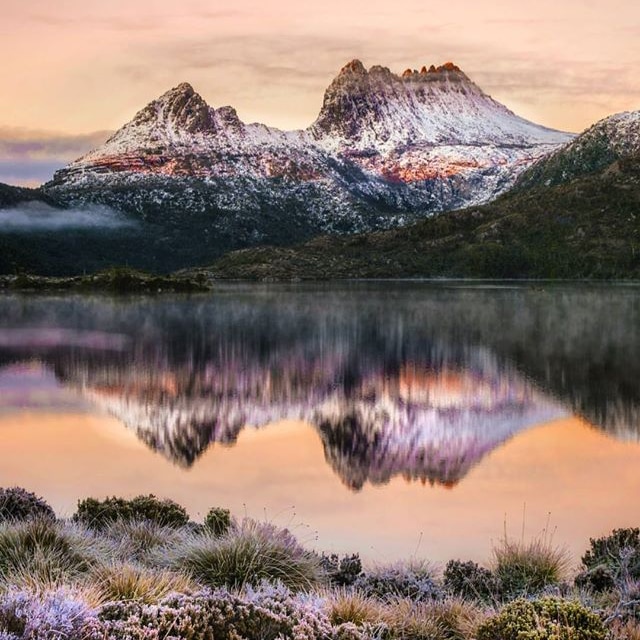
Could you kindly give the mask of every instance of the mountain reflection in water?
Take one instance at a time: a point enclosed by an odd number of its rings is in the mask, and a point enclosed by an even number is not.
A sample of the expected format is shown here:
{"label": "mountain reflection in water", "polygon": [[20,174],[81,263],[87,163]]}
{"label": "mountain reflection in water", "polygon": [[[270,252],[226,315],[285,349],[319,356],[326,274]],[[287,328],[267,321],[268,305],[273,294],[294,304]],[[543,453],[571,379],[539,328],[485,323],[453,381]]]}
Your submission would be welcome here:
{"label": "mountain reflection in water", "polygon": [[516,434],[532,426],[575,413],[613,435],[636,439],[640,431],[640,290],[633,287],[556,285],[543,292],[529,287],[474,287],[396,283],[325,287],[226,287],[210,297],[142,299],[7,296],[0,298],[0,363],[15,377],[16,363],[39,362],[65,388],[119,419],[146,444],[180,466],[189,467],[214,443],[232,445],[242,429],[262,427],[287,418],[312,424],[320,436],[327,461],[349,489],[388,482],[394,476],[453,487],[487,454]]}

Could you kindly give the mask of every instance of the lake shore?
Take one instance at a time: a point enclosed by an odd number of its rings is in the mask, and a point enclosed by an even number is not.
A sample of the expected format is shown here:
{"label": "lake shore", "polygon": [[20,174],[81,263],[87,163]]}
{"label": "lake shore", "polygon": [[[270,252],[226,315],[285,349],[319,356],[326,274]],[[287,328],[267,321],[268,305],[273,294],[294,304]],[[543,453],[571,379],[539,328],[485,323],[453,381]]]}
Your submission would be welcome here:
{"label": "lake shore", "polygon": [[0,291],[49,292],[101,292],[118,294],[125,293],[141,293],[150,294],[173,293],[193,293],[210,291],[211,288],[203,277],[192,277],[184,275],[157,275],[126,268],[115,268],[89,275],[65,277],[56,277],[22,274],[13,276],[9,275],[0,275]]}
{"label": "lake shore", "polygon": [[180,504],[149,495],[132,498],[83,499],[71,519],[60,520],[45,500],[21,488],[0,489],[0,637],[7,640],[52,637],[137,640],[231,638],[371,640],[375,639],[488,640],[495,638],[573,638],[588,640],[635,638],[639,630],[636,592],[640,575],[640,530],[615,530],[611,535],[591,541],[578,568],[546,531],[533,540],[504,538],[495,544],[491,560],[484,565],[455,559],[440,567],[416,557],[391,565],[363,566],[357,553],[343,556],[319,554],[305,549],[289,530],[247,518],[238,520],[225,508],[213,507],[202,522],[193,522]]}

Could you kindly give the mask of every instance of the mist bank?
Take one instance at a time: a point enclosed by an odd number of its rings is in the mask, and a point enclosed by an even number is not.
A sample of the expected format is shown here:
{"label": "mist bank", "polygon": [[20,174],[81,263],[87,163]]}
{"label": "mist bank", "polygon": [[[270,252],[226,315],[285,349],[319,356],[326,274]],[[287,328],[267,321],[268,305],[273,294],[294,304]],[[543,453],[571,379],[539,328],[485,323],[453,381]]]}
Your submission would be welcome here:
{"label": "mist bank", "polygon": [[38,231],[46,230],[51,231],[59,231],[67,229],[117,229],[136,226],[137,222],[109,207],[102,205],[90,205],[77,208],[65,209],[59,209],[40,201],[28,201],[16,206],[0,209],[0,225],[4,233],[15,231],[21,232]]}

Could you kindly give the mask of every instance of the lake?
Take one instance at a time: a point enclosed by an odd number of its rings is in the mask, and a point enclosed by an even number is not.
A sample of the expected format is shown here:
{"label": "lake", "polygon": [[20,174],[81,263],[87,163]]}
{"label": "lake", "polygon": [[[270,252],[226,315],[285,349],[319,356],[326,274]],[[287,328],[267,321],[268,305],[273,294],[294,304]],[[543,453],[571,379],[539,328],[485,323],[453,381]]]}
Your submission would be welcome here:
{"label": "lake", "polygon": [[544,528],[578,560],[590,537],[605,534],[613,528],[640,524],[640,286],[616,284],[415,282],[368,282],[310,285],[220,285],[211,295],[163,297],[4,295],[0,296],[0,486],[21,485],[45,497],[61,515],[72,515],[79,497],[152,493],[179,501],[198,519],[213,505],[289,527],[306,545],[323,551],[358,552],[366,558],[384,562],[416,556],[443,562],[450,558],[485,560],[505,529],[512,535],[538,535]]}

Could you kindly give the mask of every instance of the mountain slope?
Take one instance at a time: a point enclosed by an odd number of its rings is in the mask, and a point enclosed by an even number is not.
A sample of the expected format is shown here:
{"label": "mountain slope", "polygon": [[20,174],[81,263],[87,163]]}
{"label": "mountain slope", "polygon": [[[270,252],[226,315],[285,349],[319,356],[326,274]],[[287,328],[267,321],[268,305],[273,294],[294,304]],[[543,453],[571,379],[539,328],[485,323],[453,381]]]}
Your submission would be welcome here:
{"label": "mountain slope", "polygon": [[522,174],[517,184],[518,188],[524,189],[540,186],[551,186],[565,183],[577,178],[596,173],[605,169],[612,163],[621,158],[640,153],[640,111],[615,114],[598,122],[584,132],[571,144],[557,153],[538,162]]}
{"label": "mountain slope", "polygon": [[[640,111],[611,117],[585,132],[572,143],[535,166],[525,175],[515,189],[489,205],[440,215],[402,229],[343,238],[320,237],[304,245],[288,249],[264,248],[231,253],[205,271],[214,277],[239,278],[432,277],[436,276],[469,277],[640,277],[640,154],[637,149],[640,132]],[[606,142],[597,134],[600,130],[606,132]],[[589,165],[580,160],[588,157]]]}

